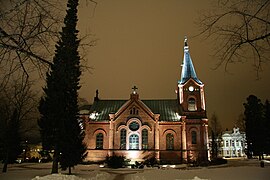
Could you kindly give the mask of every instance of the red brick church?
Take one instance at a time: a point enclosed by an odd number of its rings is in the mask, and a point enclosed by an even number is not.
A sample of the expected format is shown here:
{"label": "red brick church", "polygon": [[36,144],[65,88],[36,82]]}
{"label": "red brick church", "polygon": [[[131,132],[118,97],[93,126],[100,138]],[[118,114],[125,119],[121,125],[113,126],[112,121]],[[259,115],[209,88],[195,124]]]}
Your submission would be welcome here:
{"label": "red brick church", "polygon": [[141,99],[135,86],[128,100],[107,100],[99,99],[97,94],[88,114],[84,116],[85,124],[85,142],[88,148],[88,152],[87,161],[99,161],[104,160],[106,156],[117,155],[123,155],[128,159],[135,161],[142,161],[148,158],[154,157],[162,162],[171,163],[182,163],[194,161],[204,161],[208,159],[208,134],[207,130],[208,122],[205,106],[204,84],[198,79],[190,55],[189,48],[187,44],[187,39],[185,39],[183,64],[181,78],[178,82],[177,97],[174,99],[165,99],[147,100]]}

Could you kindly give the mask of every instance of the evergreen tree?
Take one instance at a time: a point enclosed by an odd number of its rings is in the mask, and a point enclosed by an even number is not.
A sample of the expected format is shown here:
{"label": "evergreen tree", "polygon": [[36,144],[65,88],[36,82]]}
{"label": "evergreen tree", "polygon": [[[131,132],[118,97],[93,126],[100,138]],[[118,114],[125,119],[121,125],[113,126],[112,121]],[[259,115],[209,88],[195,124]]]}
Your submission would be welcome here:
{"label": "evergreen tree", "polygon": [[3,172],[7,172],[7,165],[10,163],[14,163],[20,153],[22,153],[22,149],[20,143],[21,137],[20,139],[19,128],[20,128],[19,121],[19,115],[17,109],[15,109],[10,119],[10,120],[7,121],[4,138],[4,161],[3,159],[4,165],[2,171]]}
{"label": "evergreen tree", "polygon": [[80,66],[80,59],[78,51],[79,41],[77,37],[78,30],[76,30],[77,20],[78,22],[77,15],[78,0],[68,0],[67,7],[67,13],[64,20],[64,26],[60,35],[60,40],[57,42],[55,54],[50,72],[47,75],[47,85],[44,89],[45,96],[41,99],[39,109],[41,114],[41,118],[38,125],[40,125],[44,149],[53,149],[54,151],[52,173],[58,173],[58,161],[60,164],[63,171],[69,168],[71,174],[71,167],[75,166],[84,158],[85,152],[85,147],[82,142],[83,138],[82,132],[79,126],[78,107],[78,99],[79,81],[81,73]]}
{"label": "evergreen tree", "polygon": [[259,155],[260,160],[261,159],[263,154],[264,142],[264,136],[263,109],[263,104],[262,104],[260,99],[253,95],[250,95],[247,99],[247,103],[244,103],[245,111],[244,110],[245,120],[246,131],[247,145],[247,154],[248,158],[252,158],[252,155]]}
{"label": "evergreen tree", "polygon": [[264,129],[265,133],[265,143],[264,147],[266,148],[265,151],[265,153],[270,154],[270,104],[268,100],[266,100],[264,107],[265,107],[264,110],[265,116],[264,114],[265,131]]}

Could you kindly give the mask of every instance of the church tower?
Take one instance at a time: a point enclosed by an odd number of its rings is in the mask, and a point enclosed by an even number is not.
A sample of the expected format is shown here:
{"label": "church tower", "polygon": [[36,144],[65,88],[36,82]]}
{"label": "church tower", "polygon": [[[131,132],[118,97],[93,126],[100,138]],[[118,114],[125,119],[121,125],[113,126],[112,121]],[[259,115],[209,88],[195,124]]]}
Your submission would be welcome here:
{"label": "church tower", "polygon": [[189,47],[187,42],[187,38],[185,38],[184,43],[184,55],[182,68],[181,77],[180,81],[178,81],[178,99],[180,106],[180,113],[182,124],[182,159],[187,162],[194,161],[205,161],[209,158],[208,147],[208,120],[206,116],[205,102],[204,89],[204,85],[198,78],[195,71],[189,51]]}
{"label": "church tower", "polygon": [[187,38],[185,38],[184,45],[184,55],[182,67],[181,78],[179,82],[178,83],[178,94],[179,102],[182,108],[182,115],[184,115],[188,117],[196,117],[194,116],[206,117],[205,104],[204,89],[204,85],[198,78],[196,74],[195,69],[193,65],[189,50],[189,47],[187,43]]}

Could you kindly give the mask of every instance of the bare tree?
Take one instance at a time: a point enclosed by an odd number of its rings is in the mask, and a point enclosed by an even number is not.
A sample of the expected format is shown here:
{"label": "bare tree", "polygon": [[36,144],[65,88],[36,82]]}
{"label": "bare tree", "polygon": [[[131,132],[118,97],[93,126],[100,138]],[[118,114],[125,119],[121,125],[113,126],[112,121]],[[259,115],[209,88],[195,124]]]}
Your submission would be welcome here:
{"label": "bare tree", "polygon": [[238,119],[236,119],[235,125],[241,130],[239,131],[244,131],[244,133],[246,129],[245,124],[245,116],[242,112],[238,117]]}
{"label": "bare tree", "polygon": [[245,62],[253,59],[253,64],[258,76],[264,62],[269,61],[270,45],[270,0],[219,0],[217,1],[213,1],[213,8],[201,14],[198,23],[200,30],[200,35],[206,38],[210,38],[216,42],[215,49],[215,54],[220,61],[218,63],[216,67],[223,65],[225,65],[225,71],[230,63],[241,62]]}
{"label": "bare tree", "polygon": [[7,164],[15,160],[19,152],[20,146],[20,141],[26,138],[28,134],[37,129],[37,125],[36,121],[38,118],[37,104],[38,104],[37,98],[37,94],[31,90],[31,83],[25,80],[25,76],[20,78],[17,79],[9,82],[13,82],[5,86],[0,93],[0,137],[1,141],[0,146],[3,147],[1,153],[5,156],[1,158],[4,158],[5,165],[3,169],[3,173],[7,171]]}
{"label": "bare tree", "polygon": [[54,48],[52,42],[56,41],[61,23],[59,20],[61,17],[61,12],[63,12],[59,6],[61,3],[56,0],[50,1],[43,0],[39,1],[35,0],[9,0],[4,3],[5,9],[1,9],[0,16],[1,16],[0,23],[0,61],[1,65],[9,66],[9,74],[19,70],[23,70],[27,74],[33,70],[33,68],[41,69],[51,64],[51,57]]}
{"label": "bare tree", "polygon": [[213,159],[217,158],[218,154],[218,150],[220,146],[219,145],[219,140],[221,137],[222,132],[222,128],[217,116],[216,113],[213,113],[210,119],[209,127],[209,131],[211,136],[211,153],[212,159]]}
{"label": "bare tree", "polygon": [[[54,53],[55,47],[54,47],[58,39],[60,29],[63,25],[63,18],[65,14],[65,5],[66,3],[60,0],[0,0],[1,5],[0,10],[0,67],[1,73],[5,75],[0,83],[3,85],[8,82],[11,74],[19,72],[19,73],[23,72],[27,76],[34,71],[38,71],[39,74],[43,76],[44,72],[46,72],[52,63],[52,58]],[[82,41],[82,51],[87,47],[92,46],[95,42],[94,40],[90,41],[88,37],[90,35],[86,35],[80,38]],[[91,0],[85,0],[88,1],[96,4],[96,2]]]}

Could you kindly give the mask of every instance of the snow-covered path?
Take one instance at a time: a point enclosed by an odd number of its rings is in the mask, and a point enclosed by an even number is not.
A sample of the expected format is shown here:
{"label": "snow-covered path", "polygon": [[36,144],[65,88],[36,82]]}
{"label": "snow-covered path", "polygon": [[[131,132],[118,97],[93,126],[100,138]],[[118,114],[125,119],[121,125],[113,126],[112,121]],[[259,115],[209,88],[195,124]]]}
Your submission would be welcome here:
{"label": "snow-covered path", "polygon": [[[244,161],[234,160],[236,161],[231,161],[227,164],[229,165],[212,167],[203,168],[179,169],[174,169],[172,168],[166,169],[148,168],[135,170],[126,168],[120,169],[114,170],[116,169],[100,168],[95,165],[80,165],[76,166],[73,172],[75,176],[68,176],[68,178],[60,175],[50,175],[51,167],[51,163],[38,164],[32,163],[18,164],[10,165],[7,173],[0,173],[0,180],[30,180],[34,178],[37,180],[49,179],[50,180],[149,180],[182,180],[191,179],[198,180],[202,179],[221,180],[237,180],[241,179],[246,180],[270,180],[270,164],[266,164],[265,168],[260,168],[258,160]],[[2,163],[0,166],[2,169]],[[64,174],[67,172],[61,172]]]}

